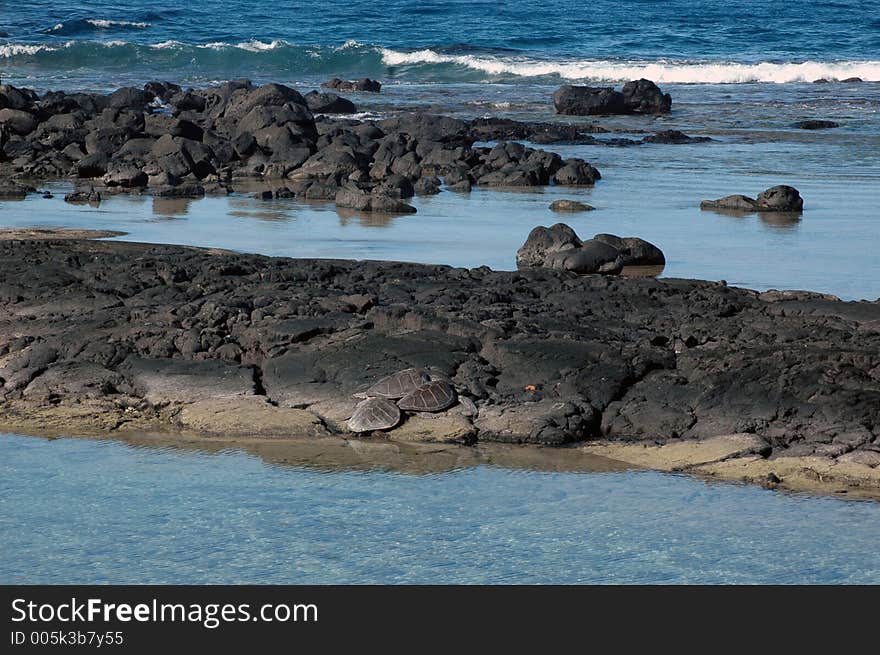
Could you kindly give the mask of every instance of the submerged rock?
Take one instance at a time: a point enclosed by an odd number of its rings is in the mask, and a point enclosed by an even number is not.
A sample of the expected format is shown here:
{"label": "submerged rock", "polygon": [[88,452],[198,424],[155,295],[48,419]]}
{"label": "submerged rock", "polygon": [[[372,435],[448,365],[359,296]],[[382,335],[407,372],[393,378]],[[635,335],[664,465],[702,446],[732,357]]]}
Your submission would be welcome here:
{"label": "submerged rock", "polygon": [[541,226],[534,228],[524,244],[517,252],[517,265],[521,268],[531,268],[540,267],[570,271],[580,274],[617,274],[626,266],[662,266],[666,261],[661,249],[642,239],[634,237],[623,238],[609,234],[598,234],[592,239],[582,242],[570,227],[561,223],[548,228]]}
{"label": "submerged rock", "polygon": [[92,187],[87,190],[78,190],[64,196],[64,201],[71,203],[88,203],[97,204],[101,202],[102,198],[101,194]]}
{"label": "submerged rock", "polygon": [[390,195],[386,189],[378,187],[372,191],[365,190],[352,183],[348,183],[337,191],[335,195],[335,202],[337,206],[366,212],[387,213],[415,213],[416,209],[400,198]]}
{"label": "submerged rock", "polygon": [[796,188],[785,185],[778,185],[761,192],[756,199],[741,195],[733,195],[713,200],[703,200],[699,207],[704,210],[723,210],[737,212],[791,212],[795,213],[803,211],[803,200]]}
{"label": "submerged rock", "polygon": [[840,127],[840,124],[834,121],[826,120],[810,119],[812,120],[806,120],[794,123],[793,127],[798,129],[811,130],[815,130],[830,129]]}
{"label": "submerged rock", "polygon": [[563,251],[572,250],[580,247],[582,242],[571,227],[562,223],[558,223],[550,227],[538,226],[533,229],[524,243],[517,252],[517,265],[521,267],[542,267],[549,255]]}
{"label": "submerged rock", "polygon": [[642,142],[649,143],[670,144],[679,145],[683,144],[702,143],[712,141],[711,137],[696,137],[690,136],[678,130],[665,130],[642,138]]}
{"label": "submerged rock", "polygon": [[617,248],[605,242],[594,239],[590,239],[581,243],[577,248],[550,253],[544,261],[543,266],[554,269],[565,270],[580,274],[617,274],[623,269],[624,263],[621,253]]}
{"label": "submerged rock", "polygon": [[714,200],[702,200],[699,207],[704,210],[724,210],[750,212],[757,210],[757,203],[754,199],[744,195],[735,194]]}
{"label": "submerged rock", "polygon": [[206,195],[206,188],[197,184],[181,184],[177,186],[166,186],[157,188],[154,192],[156,196],[172,198],[199,198]]}
{"label": "submerged rock", "polygon": [[0,182],[0,200],[21,200],[25,198],[29,192],[28,187],[14,183]]}
{"label": "submerged rock", "polygon": [[625,105],[631,112],[645,114],[662,114],[671,112],[672,99],[670,94],[664,94],[656,84],[652,81],[643,78],[625,83],[622,90]]}
{"label": "submerged rock", "polygon": [[625,102],[623,94],[609,87],[595,87],[564,85],[553,94],[553,100],[556,113],[566,115],[599,115],[622,114],[631,113]]}
{"label": "submerged rock", "polygon": [[582,212],[595,210],[595,207],[578,201],[566,199],[561,199],[552,202],[549,207],[551,211],[558,212]]}
{"label": "submerged rock", "polygon": [[357,80],[343,80],[339,78],[334,78],[331,80],[320,85],[323,87],[343,91],[367,92],[380,93],[382,84],[369,78],[364,78]]}
{"label": "submerged rock", "polygon": [[608,244],[618,249],[623,259],[624,266],[664,266],[666,262],[663,252],[655,245],[643,239],[636,237],[620,237],[610,234],[596,234],[593,238]]}
{"label": "submerged rock", "polygon": [[770,188],[762,192],[757,196],[756,203],[759,211],[798,212],[802,211],[803,207],[803,200],[798,191],[793,187],[785,185],[779,185]]}
{"label": "submerged rock", "polygon": [[670,94],[664,94],[656,84],[646,78],[625,83],[621,92],[609,87],[563,86],[555,92],[553,98],[555,109],[558,114],[573,115],[607,115],[636,113],[649,114],[670,113],[672,101]]}

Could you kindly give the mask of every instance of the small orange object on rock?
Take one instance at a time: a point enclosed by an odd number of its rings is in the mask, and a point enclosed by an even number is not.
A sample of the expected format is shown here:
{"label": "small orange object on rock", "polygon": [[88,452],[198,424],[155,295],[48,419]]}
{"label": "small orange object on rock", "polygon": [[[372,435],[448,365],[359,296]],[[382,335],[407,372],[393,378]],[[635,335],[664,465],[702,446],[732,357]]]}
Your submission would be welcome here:
{"label": "small orange object on rock", "polygon": [[533,391],[537,390],[537,387],[534,385],[526,385],[524,388],[524,390],[529,391]]}

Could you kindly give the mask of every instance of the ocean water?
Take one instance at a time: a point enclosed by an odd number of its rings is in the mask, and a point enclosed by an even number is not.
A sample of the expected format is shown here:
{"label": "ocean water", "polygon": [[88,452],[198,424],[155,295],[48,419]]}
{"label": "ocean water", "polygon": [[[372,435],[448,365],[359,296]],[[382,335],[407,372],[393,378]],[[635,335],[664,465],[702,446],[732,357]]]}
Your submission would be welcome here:
{"label": "ocean water", "polygon": [[860,77],[880,81],[880,4],[875,0],[806,1],[794,3],[783,0],[597,0],[588,5],[572,0],[525,1],[457,0],[414,2],[408,0],[274,3],[239,0],[209,0],[184,6],[170,0],[143,2],[61,2],[44,0],[19,2],[0,12],[0,29],[8,35],[0,48],[8,75],[45,76],[61,83],[66,77],[84,80],[95,72],[94,84],[159,74],[195,82],[240,75],[289,79],[332,74],[369,74],[390,81],[429,83],[543,80],[621,80],[644,75],[666,83],[777,82],[811,81],[819,77]]}
{"label": "ocean water", "polygon": [[[354,94],[362,118],[380,118],[402,109],[421,108],[468,118],[487,115],[544,121],[595,122],[625,138],[670,128],[713,138],[711,143],[680,146],[543,146],[566,155],[586,158],[604,175],[594,189],[552,188],[522,192],[478,190],[466,197],[448,193],[415,201],[419,214],[398,218],[337,213],[332,204],[260,203],[243,190],[230,199],[177,203],[139,198],[106,200],[99,209],[65,207],[60,199],[0,203],[0,226],[43,225],[110,228],[130,232],[130,239],[216,246],[275,255],[390,259],[513,269],[516,250],[533,226],[567,220],[584,238],[600,232],[642,236],[658,244],[667,255],[666,275],[718,279],[753,288],[809,288],[856,300],[880,298],[880,217],[880,1],[597,1],[586,7],[574,1],[524,2],[334,2],[330,3],[200,2],[184,8],[174,1],[144,3],[26,1],[0,9],[0,72],[3,80],[40,89],[108,89],[158,78],[199,86],[237,77],[284,82],[306,91],[333,76],[373,76],[385,84],[381,94]],[[614,84],[645,74],[673,94],[673,113],[660,117],[579,118],[554,116],[550,96],[562,82]],[[756,215],[734,217],[699,211],[699,200],[735,193],[752,195],[782,182],[800,188],[806,203],[801,221]],[[553,215],[546,206],[560,196],[592,203],[600,210],[582,215]],[[812,118],[836,120],[841,128],[812,132],[793,128],[794,122]],[[860,84],[811,84],[815,78],[844,79],[852,75],[867,80]]]}
{"label": "ocean water", "polygon": [[354,583],[636,583],[641,584],[722,583],[880,583],[880,554],[874,546],[880,536],[880,504],[786,494],[732,484],[710,484],[692,478],[647,472],[565,473],[483,466],[456,469],[440,474],[409,475],[377,470],[319,470],[270,464],[240,452],[203,453],[162,448],[137,448],[117,442],[70,439],[51,440],[0,434],[0,583]]}
{"label": "ocean water", "polygon": [[[98,207],[77,207],[62,202],[70,182],[45,184],[56,196],[0,203],[0,227],[47,226],[122,230],[132,240],[213,246],[274,255],[402,260],[513,269],[516,249],[535,225],[566,221],[584,237],[600,232],[642,236],[662,247],[668,259],[663,275],[717,279],[752,288],[807,288],[862,300],[880,295],[880,1],[674,0],[419,1],[267,2],[261,0],[89,2],[27,1],[0,3],[0,79],[37,90],[106,90],[159,78],[197,87],[239,77],[286,83],[306,92],[332,77],[374,77],[384,82],[382,93],[352,95],[364,119],[417,108],[469,118],[490,115],[526,120],[598,123],[626,138],[670,128],[713,138],[708,144],[616,146],[542,146],[593,162],[604,177],[593,189],[482,190],[414,199],[418,213],[400,218],[338,211],[332,204],[257,200],[243,187],[230,197],[187,201],[111,196]],[[69,439],[51,441],[0,435],[0,583],[129,582],[363,582],[880,583],[880,505],[787,494],[647,472],[555,472],[480,466],[421,475],[279,466],[240,452],[202,453]],[[550,95],[562,83],[615,84],[644,75],[673,95],[673,112],[663,117],[576,118],[554,116]],[[793,184],[806,198],[801,218],[763,215],[731,216],[698,210],[700,200],[735,193],[753,195],[774,184]],[[560,197],[580,199],[598,208],[583,215],[554,215],[547,205]],[[794,129],[793,122],[812,118],[836,120],[842,127],[817,133]],[[858,76],[864,83],[836,82]]]}
{"label": "ocean water", "polygon": [[[24,201],[0,203],[0,227],[67,227],[125,231],[122,240],[215,247],[278,256],[389,260],[437,263],[466,267],[489,266],[497,270],[515,270],[515,253],[535,225],[565,221],[585,238],[601,232],[644,237],[662,248],[668,259],[663,276],[726,280],[729,284],[753,289],[784,288],[811,289],[854,300],[880,298],[880,236],[875,208],[880,205],[880,185],[802,175],[788,176],[812,202],[802,220],[770,215],[729,216],[698,210],[700,198],[729,194],[740,187],[687,169],[654,169],[641,152],[603,149],[599,154],[615,160],[617,168],[594,188],[576,190],[549,187],[538,191],[501,191],[477,188],[465,196],[450,192],[412,200],[419,213],[402,216],[369,215],[337,210],[333,204],[292,200],[259,201],[243,190],[232,196],[185,200],[122,195],[106,197],[99,207],[65,204],[63,194],[73,188],[68,184],[43,185],[55,195],[50,201],[35,195]],[[597,206],[597,211],[570,215],[552,213],[547,206],[557,198],[576,198]],[[737,177],[741,186],[756,193],[779,178],[766,173]],[[666,146],[703,157],[722,156],[717,152],[698,152],[699,146]],[[632,177],[639,178],[639,193],[632,193]],[[663,158],[662,148],[650,154]]]}

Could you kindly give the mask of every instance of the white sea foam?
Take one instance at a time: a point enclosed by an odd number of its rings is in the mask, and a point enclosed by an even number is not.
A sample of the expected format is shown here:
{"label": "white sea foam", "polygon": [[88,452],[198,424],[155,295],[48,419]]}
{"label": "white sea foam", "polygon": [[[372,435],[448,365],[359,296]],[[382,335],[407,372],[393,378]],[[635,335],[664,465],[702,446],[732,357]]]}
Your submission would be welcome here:
{"label": "white sea foam", "polygon": [[151,44],[150,45],[151,48],[160,49],[169,49],[181,47],[185,47],[183,43],[175,40],[167,40],[167,41]]}
{"label": "white sea foam", "polygon": [[268,43],[254,39],[249,41],[236,44],[235,47],[239,49],[251,52],[257,52],[273,50],[288,44],[284,41],[278,40],[274,40]]}
{"label": "white sea foam", "polygon": [[237,49],[252,52],[257,52],[270,51],[289,44],[281,40],[274,40],[269,43],[257,40],[253,40],[234,44],[226,42],[220,41],[194,45],[185,43],[175,40],[168,40],[160,43],[151,44],[150,47],[157,49],[185,49],[189,48],[206,49],[219,51],[233,49]]}
{"label": "white sea foam", "polygon": [[0,46],[0,59],[10,59],[76,47],[102,46],[107,47],[126,46],[189,51],[196,49],[222,51],[235,49],[253,53],[268,53],[272,51],[298,48],[310,58],[320,59],[341,51],[358,52],[365,57],[373,58],[379,56],[385,66],[451,65],[460,70],[480,71],[486,74],[532,78],[554,76],[566,80],[609,84],[644,77],[659,83],[706,84],[742,83],[750,82],[777,83],[811,82],[820,78],[835,80],[857,77],[867,81],[880,81],[880,61],[848,61],[832,62],[810,61],[795,63],[762,62],[756,63],[678,61],[672,60],[643,61],[569,60],[556,61],[514,56],[478,54],[448,54],[429,49],[407,52],[384,48],[376,48],[352,40],[332,49],[310,46],[299,46],[284,40],[263,41],[255,39],[237,43],[217,41],[205,44],[190,44],[175,40],[140,45],[123,41],[70,41],[64,44],[25,44],[7,43]]}
{"label": "white sea foam", "polygon": [[123,27],[127,27],[144,29],[150,27],[150,23],[102,19],[86,19],[86,22],[96,27],[102,28]]}
{"label": "white sea foam", "polygon": [[350,49],[359,48],[365,45],[356,40],[350,39],[343,43],[342,45],[334,49],[337,51],[342,51]]}
{"label": "white sea foam", "polygon": [[42,45],[16,44],[8,44],[4,45],[0,45],[0,58],[8,58],[25,55],[33,55],[45,51],[54,51],[56,48],[50,46]]}
{"label": "white sea foam", "polygon": [[95,28],[100,29],[127,28],[125,29],[145,29],[151,27],[151,23],[134,21],[115,20],[96,18],[74,20],[69,23],[60,22],[47,30],[48,33],[62,32],[66,30],[74,29],[75,30],[85,25],[89,25]]}
{"label": "white sea foam", "polygon": [[521,58],[502,58],[486,56],[444,54],[428,49],[411,52],[403,52],[382,48],[382,62],[389,66],[425,64],[454,64],[495,75],[513,75],[527,77],[539,77],[555,75],[567,80],[587,80],[612,82],[645,77],[659,83],[706,83],[711,84],[757,82],[773,83],[809,82],[819,78],[838,79],[857,77],[870,81],[880,81],[880,61],[776,63],[764,62],[751,64],[720,62],[677,62],[673,61],[641,62],[615,62],[604,60],[545,61]]}

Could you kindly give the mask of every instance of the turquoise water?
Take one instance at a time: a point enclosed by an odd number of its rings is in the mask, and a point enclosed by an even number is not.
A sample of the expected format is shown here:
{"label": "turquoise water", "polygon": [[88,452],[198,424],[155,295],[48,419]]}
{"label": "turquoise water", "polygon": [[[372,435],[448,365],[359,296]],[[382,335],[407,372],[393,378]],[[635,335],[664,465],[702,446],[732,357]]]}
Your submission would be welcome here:
{"label": "turquoise water", "polygon": [[647,472],[561,473],[479,466],[438,474],[414,475],[376,471],[321,471],[267,464],[255,457],[232,451],[213,454],[127,446],[119,442],[66,439],[53,440],[1,435],[0,450],[0,583],[851,583],[880,583],[880,504],[785,494],[733,484],[709,484],[692,478]]}
{"label": "turquoise water", "polygon": [[[752,288],[809,288],[853,299],[880,297],[880,18],[878,1],[620,0],[524,2],[424,1],[286,3],[233,0],[194,3],[28,0],[0,6],[0,72],[3,82],[39,89],[105,90],[158,78],[198,87],[236,77],[288,83],[305,92],[331,77],[373,76],[384,83],[382,94],[353,96],[362,117],[377,118],[414,106],[467,118],[489,114],[538,121],[573,120],[554,116],[550,96],[562,82],[612,84],[645,75],[674,96],[670,116],[603,118],[597,122],[628,137],[673,127],[715,141],[691,146],[546,146],[551,150],[592,161],[604,175],[595,188],[517,192],[486,190],[414,199],[418,214],[394,218],[337,212],[332,204],[255,200],[244,191],[231,197],[178,202],[142,197],[109,197],[97,208],[68,206],[60,198],[69,185],[50,184],[56,198],[0,203],[0,227],[43,226],[113,229],[129,232],[128,239],[213,246],[274,255],[390,259],[512,269],[517,249],[533,226],[566,220],[585,238],[600,231],[645,237],[664,249],[668,263],[663,275],[717,279]],[[281,467],[240,452],[209,454],[82,440],[46,440],[0,435],[0,583],[414,582],[880,583],[880,504],[792,495],[648,472],[572,473],[481,466],[426,475]],[[780,182],[795,185],[806,199],[800,221],[699,212],[699,200],[735,193],[753,194]],[[546,208],[558,197],[578,198],[599,208],[593,213],[560,217]],[[793,129],[795,120],[835,119],[842,127],[821,133]],[[863,84],[810,84],[814,79],[855,77]]]}
{"label": "turquoise water", "polygon": [[[634,116],[590,119],[626,138],[668,128],[713,138],[709,144],[627,147],[549,145],[544,148],[589,160],[604,176],[594,189],[555,189],[508,193],[486,190],[416,199],[417,215],[395,218],[337,213],[332,204],[255,201],[247,195],[185,203],[113,198],[97,209],[65,207],[60,199],[0,203],[0,227],[39,225],[123,230],[136,240],[206,245],[274,255],[387,259],[513,269],[516,250],[534,226],[566,220],[585,238],[599,232],[645,237],[662,248],[669,262],[664,275],[716,279],[751,288],[807,288],[857,300],[880,298],[880,214],[880,2],[835,1],[598,0],[586,6],[572,0],[529,2],[332,2],[328,3],[206,2],[184,7],[172,1],[60,3],[40,0],[0,10],[0,73],[5,81],[46,89],[108,89],[158,78],[199,86],[239,76],[289,83],[306,92],[331,76],[373,76],[385,83],[381,94],[353,94],[362,118],[379,118],[413,106],[463,117],[507,116],[523,120],[584,122],[580,118],[555,116],[550,97],[562,82],[615,84],[644,74],[673,95],[673,113],[660,117]],[[699,211],[699,201],[736,193],[754,195],[776,183],[796,186],[806,199],[802,221],[755,215],[737,218]],[[555,215],[546,206],[560,196],[586,201],[600,210],[583,215]],[[838,121],[842,127],[816,133],[793,128],[794,122],[814,118]],[[811,84],[816,78],[844,79],[853,75],[867,80],[860,84]]]}

